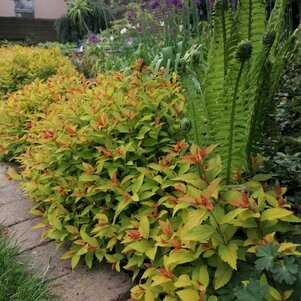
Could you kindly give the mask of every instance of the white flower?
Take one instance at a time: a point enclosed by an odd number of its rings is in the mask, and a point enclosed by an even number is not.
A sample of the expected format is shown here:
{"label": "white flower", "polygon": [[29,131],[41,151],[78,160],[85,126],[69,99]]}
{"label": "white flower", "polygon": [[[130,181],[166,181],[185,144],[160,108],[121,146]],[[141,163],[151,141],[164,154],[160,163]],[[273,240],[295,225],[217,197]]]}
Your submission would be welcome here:
{"label": "white flower", "polygon": [[160,25],[162,28],[165,24],[165,22],[164,21],[160,21]]}
{"label": "white flower", "polygon": [[109,41],[114,41],[114,36],[111,35],[109,39],[111,40]]}
{"label": "white flower", "polygon": [[120,34],[122,35],[126,33],[127,31],[126,27],[125,29],[124,27],[122,30],[121,28]]}
{"label": "white flower", "polygon": [[183,30],[183,25],[179,25],[179,31],[182,32]]}

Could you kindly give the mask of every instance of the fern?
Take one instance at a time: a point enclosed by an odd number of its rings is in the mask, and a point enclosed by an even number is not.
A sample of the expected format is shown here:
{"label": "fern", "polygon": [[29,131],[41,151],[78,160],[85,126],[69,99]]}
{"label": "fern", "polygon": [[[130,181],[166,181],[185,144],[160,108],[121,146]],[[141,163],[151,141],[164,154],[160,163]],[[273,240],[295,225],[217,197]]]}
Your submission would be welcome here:
{"label": "fern", "polygon": [[[215,5],[213,15],[213,29],[206,71],[204,80],[197,78],[201,83],[205,95],[193,92],[192,88],[186,89],[189,97],[188,114],[192,120],[194,127],[199,127],[192,130],[195,143],[201,144],[205,141],[212,144],[219,144],[218,152],[222,159],[224,166],[224,173],[227,183],[231,180],[232,173],[239,169],[246,170],[248,160],[254,141],[258,136],[263,124],[262,120],[263,116],[261,112],[266,112],[269,102],[278,84],[283,64],[283,58],[290,44],[289,40],[282,48],[279,44],[279,32],[272,39],[262,42],[265,31],[272,32],[283,28],[285,0],[277,0],[273,11],[267,23],[266,20],[265,0],[239,0],[237,12],[233,12],[229,7],[227,0],[218,0]],[[251,57],[249,51],[243,52],[243,45],[253,48]],[[270,71],[270,80],[264,80],[264,76]],[[193,85],[185,78],[185,86]],[[242,58],[242,53],[249,54]],[[241,40],[248,40],[242,44]],[[203,123],[206,118],[208,123]],[[236,53],[238,60],[234,57]],[[272,61],[271,65],[266,63]]]}

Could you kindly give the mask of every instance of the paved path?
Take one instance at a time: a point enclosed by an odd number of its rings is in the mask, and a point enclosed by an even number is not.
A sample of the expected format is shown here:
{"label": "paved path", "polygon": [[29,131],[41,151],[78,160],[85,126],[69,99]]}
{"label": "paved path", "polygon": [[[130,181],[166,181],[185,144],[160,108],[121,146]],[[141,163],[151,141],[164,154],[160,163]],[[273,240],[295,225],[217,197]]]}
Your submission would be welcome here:
{"label": "paved path", "polygon": [[33,269],[38,273],[54,280],[52,292],[61,296],[63,301],[126,301],[129,297],[129,290],[132,285],[130,277],[126,274],[112,271],[110,266],[105,264],[99,264],[90,270],[83,265],[79,265],[74,271],[71,270],[69,261],[58,259],[65,250],[55,251],[55,242],[50,240],[41,241],[40,236],[43,230],[35,230],[31,228],[40,221],[39,219],[29,214],[29,210],[31,206],[30,201],[23,193],[16,191],[18,187],[18,182],[7,179],[6,172],[8,165],[0,163],[0,223],[4,223],[9,235],[12,235],[20,249],[21,256],[29,258]]}

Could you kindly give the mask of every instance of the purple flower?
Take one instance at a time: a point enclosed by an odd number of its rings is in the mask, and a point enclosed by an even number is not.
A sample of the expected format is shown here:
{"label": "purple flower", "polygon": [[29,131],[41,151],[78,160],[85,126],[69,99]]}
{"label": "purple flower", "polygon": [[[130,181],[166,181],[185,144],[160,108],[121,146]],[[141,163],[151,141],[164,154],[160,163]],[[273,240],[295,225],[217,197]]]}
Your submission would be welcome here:
{"label": "purple flower", "polygon": [[126,38],[126,42],[128,45],[132,45],[133,41],[133,38],[132,37],[128,37]]}
{"label": "purple flower", "polygon": [[134,20],[137,16],[137,13],[135,11],[131,10],[128,12],[128,16],[130,20]]}
{"label": "purple flower", "polygon": [[201,3],[201,0],[194,0],[194,2],[197,6],[198,5]]}
{"label": "purple flower", "polygon": [[154,10],[158,8],[160,8],[161,4],[160,6],[160,1],[158,0],[153,0],[150,4],[150,9]]}
{"label": "purple flower", "polygon": [[91,33],[88,37],[88,41],[93,43],[97,43],[99,40],[97,36],[98,35],[92,34]]}
{"label": "purple flower", "polygon": [[182,8],[183,6],[182,0],[166,0],[166,4],[171,6],[172,5],[176,6],[178,8]]}
{"label": "purple flower", "polygon": [[144,0],[140,5],[141,9],[145,9],[147,6],[147,4]]}

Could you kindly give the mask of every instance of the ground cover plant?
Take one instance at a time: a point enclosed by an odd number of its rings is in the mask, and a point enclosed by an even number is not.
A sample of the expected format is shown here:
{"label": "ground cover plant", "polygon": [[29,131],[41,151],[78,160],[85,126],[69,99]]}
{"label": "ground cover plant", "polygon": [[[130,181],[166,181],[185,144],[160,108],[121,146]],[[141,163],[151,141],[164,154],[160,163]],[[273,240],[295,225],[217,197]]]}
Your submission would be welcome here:
{"label": "ground cover plant", "polygon": [[37,78],[43,80],[47,79],[50,76],[59,72],[74,73],[74,68],[65,56],[61,54],[59,49],[42,49],[31,47],[13,46],[4,47],[0,48],[0,99],[3,100],[6,93],[16,91]]}
{"label": "ground cover plant", "polygon": [[293,223],[301,222],[283,198],[284,188],[267,186],[268,175],[259,175],[247,182],[234,186],[224,186],[221,177],[222,166],[220,157],[211,155],[216,146],[204,148],[189,144],[183,137],[187,135],[186,119],[181,120],[184,106],[184,98],[174,77],[169,79],[163,74],[149,75],[140,60],[132,72],[101,74],[86,90],[75,90],[67,101],[58,101],[49,106],[48,113],[29,129],[27,135],[28,144],[25,152],[18,159],[21,163],[22,175],[18,176],[11,171],[10,176],[22,179],[24,189],[35,202],[32,212],[45,218],[38,226],[46,228],[42,236],[54,239],[60,244],[69,241],[71,247],[61,258],[71,259],[71,265],[74,269],[82,257],[90,268],[95,260],[111,262],[114,268],[128,270],[141,279],[139,284],[132,289],[132,299],[137,300],[235,300],[242,300],[260,290],[261,300],[279,300],[297,297],[292,289],[298,290],[298,245],[282,236],[294,228]]}
{"label": "ground cover plant", "polygon": [[[254,0],[234,3],[218,0],[210,11],[208,28],[212,28],[211,46],[208,56],[200,51],[199,45],[189,51],[190,66],[184,66],[182,79],[191,100],[188,106],[190,118],[185,117],[185,100],[175,71],[183,54],[176,42],[167,39],[155,68],[151,69],[143,64],[141,59],[132,67],[122,72],[106,72],[89,81],[59,76],[44,83],[37,81],[11,96],[1,110],[8,116],[0,126],[4,132],[1,153],[20,162],[21,176],[10,169],[9,176],[22,181],[22,186],[35,203],[31,212],[44,218],[37,226],[46,228],[41,237],[55,239],[59,245],[67,242],[69,249],[61,258],[70,260],[73,269],[81,259],[90,267],[98,261],[107,261],[117,270],[126,269],[140,282],[131,291],[133,300],[163,301],[298,300],[301,287],[300,266],[300,219],[285,198],[286,189],[265,174],[241,176],[241,170],[247,170],[249,154],[258,148],[258,131],[266,121],[265,114],[274,108],[271,100],[279,82],[285,56],[293,40],[284,34],[286,1],[277,0],[268,18],[264,1]],[[178,10],[183,3],[179,1],[165,1],[163,6]],[[87,43],[94,47],[97,36],[89,35]],[[151,9],[159,9],[163,2],[154,0]],[[199,1],[186,1],[200,8]],[[198,38],[201,32],[189,32]],[[161,63],[169,68],[160,70]],[[171,29],[167,21],[166,34]],[[185,34],[179,33],[180,40]],[[184,28],[184,33],[192,28]]]}
{"label": "ground cover plant", "polygon": [[2,226],[1,225],[0,234],[0,301],[32,301],[34,300],[39,301],[54,300],[49,294],[49,282],[42,278],[28,272],[30,266],[25,261],[20,259],[17,248],[13,246],[11,241],[5,234]]}

